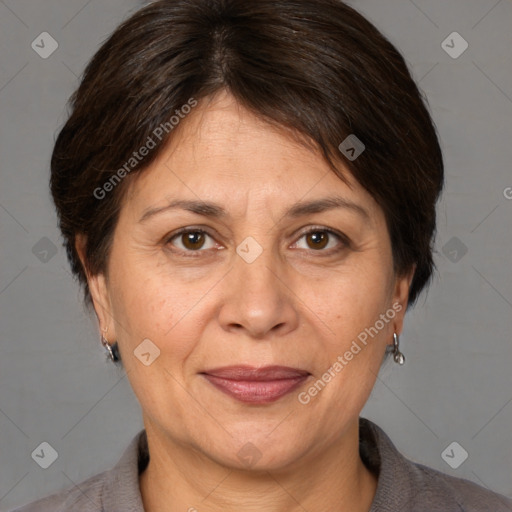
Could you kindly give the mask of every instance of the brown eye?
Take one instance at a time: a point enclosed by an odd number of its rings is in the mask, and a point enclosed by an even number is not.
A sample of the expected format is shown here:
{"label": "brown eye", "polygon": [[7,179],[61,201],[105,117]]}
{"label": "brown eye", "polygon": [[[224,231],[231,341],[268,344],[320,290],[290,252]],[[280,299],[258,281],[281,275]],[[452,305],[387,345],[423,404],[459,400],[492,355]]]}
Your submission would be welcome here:
{"label": "brown eye", "polygon": [[[317,228],[313,228],[303,234],[295,245],[302,249],[311,250],[328,255],[338,251],[340,251],[349,247],[349,242],[347,237],[341,234],[339,234],[329,229]],[[304,239],[305,241],[305,247],[300,247],[300,241]]]}
{"label": "brown eye", "polygon": [[309,246],[314,249],[323,249],[327,245],[329,240],[329,236],[326,232],[318,231],[314,231],[306,234],[305,236]]}
{"label": "brown eye", "polygon": [[183,244],[187,249],[194,250],[200,249],[204,243],[205,236],[203,232],[189,232],[181,234],[181,239]]}
{"label": "brown eye", "polygon": [[211,238],[209,234],[202,230],[196,229],[189,229],[177,233],[168,239],[167,243],[172,245],[183,252],[200,252],[200,250],[209,249],[214,246],[213,240],[210,247],[204,247],[208,237]]}

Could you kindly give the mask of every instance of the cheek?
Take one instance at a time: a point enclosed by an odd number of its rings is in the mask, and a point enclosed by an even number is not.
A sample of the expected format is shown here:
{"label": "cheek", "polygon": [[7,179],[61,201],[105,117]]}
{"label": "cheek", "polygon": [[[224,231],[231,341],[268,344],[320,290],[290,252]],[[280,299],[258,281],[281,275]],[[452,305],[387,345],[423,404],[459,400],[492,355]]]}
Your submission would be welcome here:
{"label": "cheek", "polygon": [[[328,293],[318,291],[314,297],[320,317],[333,333],[326,337],[322,349],[326,355],[324,364],[326,373],[329,369],[334,378],[324,374],[329,389],[325,395],[336,401],[359,406],[364,403],[376,379],[384,352],[393,328],[394,311],[389,302],[392,271],[379,260],[375,260],[358,269],[353,269],[345,274],[335,273],[330,281]],[[325,309],[322,313],[322,304]]]}
{"label": "cheek", "polygon": [[303,301],[305,305],[313,311],[325,326],[321,331],[327,333],[327,339],[333,342],[336,348],[342,347],[366,328],[372,325],[389,306],[390,287],[391,285],[389,269],[380,261],[373,260],[364,265],[353,266],[341,270],[331,271],[327,277],[320,279],[303,279],[297,294]]}
{"label": "cheek", "polygon": [[192,348],[200,328],[200,320],[198,316],[202,310],[201,302],[212,285],[209,280],[201,279],[189,282],[178,279],[175,275],[163,271],[164,267],[149,266],[147,262],[127,259],[117,261],[117,266],[112,265],[111,284],[114,317],[119,327],[118,336],[121,345],[132,351],[147,337],[162,351],[162,355],[172,355],[173,359],[183,358]]}

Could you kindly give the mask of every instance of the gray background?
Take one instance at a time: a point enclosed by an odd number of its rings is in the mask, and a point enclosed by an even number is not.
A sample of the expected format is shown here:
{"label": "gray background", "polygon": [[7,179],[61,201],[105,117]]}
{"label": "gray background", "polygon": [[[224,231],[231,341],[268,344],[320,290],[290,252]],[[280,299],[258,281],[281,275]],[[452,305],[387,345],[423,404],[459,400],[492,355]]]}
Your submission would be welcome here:
{"label": "gray background", "polygon": [[[439,271],[430,290],[408,314],[401,342],[407,359],[404,368],[389,362],[382,370],[373,393],[362,414],[379,424],[407,457],[447,473],[469,479],[512,498],[512,292],[511,253],[512,179],[512,2],[508,0],[357,0],[350,2],[378,26],[403,53],[427,97],[442,140],[447,173],[445,193],[440,204],[435,258]],[[106,364],[95,321],[83,310],[77,285],[71,279],[48,191],[49,159],[56,132],[66,118],[65,102],[76,86],[83,67],[114,27],[141,3],[134,0],[0,0],[0,149],[1,161],[0,218],[1,239],[0,262],[0,509],[5,510],[68,487],[112,466],[142,425],[140,409],[123,371]],[[33,40],[45,30],[56,39],[60,47],[45,60],[30,47]],[[44,440],[58,451],[58,459],[47,469],[41,469],[30,454]],[[440,44],[455,30],[469,43],[469,48],[456,60],[448,55]],[[470,456],[456,469],[452,469],[440,455],[455,440]]]}

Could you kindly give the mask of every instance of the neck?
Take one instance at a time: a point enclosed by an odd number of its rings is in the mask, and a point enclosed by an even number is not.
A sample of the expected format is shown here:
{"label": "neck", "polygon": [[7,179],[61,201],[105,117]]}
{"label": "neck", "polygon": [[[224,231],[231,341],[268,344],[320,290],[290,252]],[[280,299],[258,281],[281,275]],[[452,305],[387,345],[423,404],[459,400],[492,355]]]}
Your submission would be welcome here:
{"label": "neck", "polygon": [[316,453],[306,460],[296,461],[295,466],[269,471],[250,471],[230,468],[219,464],[194,448],[176,443],[150,426],[146,425],[150,458],[148,466],[138,478],[145,512],[226,512],[244,510],[248,512],[294,512],[334,510],[357,512],[369,512],[377,486],[377,478],[366,468],[359,455],[359,436],[357,420],[337,441],[320,454]]}

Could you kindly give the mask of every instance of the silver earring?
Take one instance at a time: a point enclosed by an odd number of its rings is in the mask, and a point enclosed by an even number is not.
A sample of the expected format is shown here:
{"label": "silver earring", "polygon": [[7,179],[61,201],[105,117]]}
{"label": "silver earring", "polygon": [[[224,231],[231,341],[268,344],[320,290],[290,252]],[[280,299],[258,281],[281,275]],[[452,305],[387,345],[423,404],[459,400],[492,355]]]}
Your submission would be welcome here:
{"label": "silver earring", "polygon": [[[108,341],[105,337],[103,333],[102,332],[101,338],[101,342],[102,344],[105,348],[107,352],[107,358],[111,360],[112,362],[116,362],[118,359],[114,353]],[[103,330],[101,330],[105,333],[107,332],[108,328],[107,328]]]}
{"label": "silver earring", "polygon": [[400,365],[403,365],[405,362],[405,357],[403,353],[399,350],[399,338],[397,334],[393,332],[393,355],[394,361]]}

